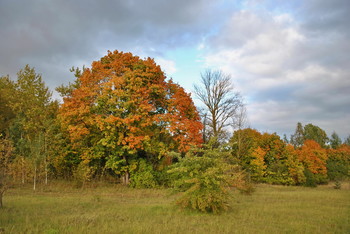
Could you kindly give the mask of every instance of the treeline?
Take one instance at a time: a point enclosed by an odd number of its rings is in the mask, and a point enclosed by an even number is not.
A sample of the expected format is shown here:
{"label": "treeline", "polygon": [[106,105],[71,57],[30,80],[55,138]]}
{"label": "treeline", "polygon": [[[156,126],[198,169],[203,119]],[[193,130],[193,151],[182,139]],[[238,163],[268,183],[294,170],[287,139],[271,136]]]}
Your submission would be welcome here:
{"label": "treeline", "polygon": [[[316,126],[309,124],[304,127],[298,122],[296,131],[290,140],[282,139],[276,134],[262,133],[250,128],[243,129],[244,106],[238,93],[232,92],[230,77],[218,72],[208,71],[202,75],[203,88],[196,86],[195,91],[206,107],[199,114],[190,96],[184,89],[167,78],[152,58],[142,59],[129,53],[115,51],[92,63],[91,69],[71,68],[76,77],[75,82],[66,86],[62,85],[56,89],[62,95],[63,103],[53,100],[51,91],[46,87],[40,74],[28,65],[18,72],[16,82],[5,76],[0,78],[0,175],[1,195],[8,184],[33,183],[34,191],[38,183],[46,184],[52,179],[62,179],[71,180],[81,185],[91,180],[119,181],[134,187],[148,187],[171,186],[184,191],[194,191],[186,193],[187,198],[179,203],[194,206],[203,211],[217,211],[225,207],[223,202],[217,202],[218,207],[207,202],[221,201],[227,196],[226,189],[230,184],[248,193],[251,188],[250,181],[275,184],[312,186],[332,180],[339,180],[349,177],[350,153],[349,138],[343,143],[335,133],[329,139],[324,131]],[[231,134],[227,129],[230,125],[240,129]]]}
{"label": "treeline", "polygon": [[277,134],[262,133],[250,128],[235,131],[230,141],[232,147],[233,155],[241,166],[250,174],[253,181],[273,184],[314,186],[326,183],[330,180],[341,180],[349,177],[350,167],[350,149],[349,138],[342,142],[335,132],[329,140],[325,131],[317,126],[309,124],[304,127],[298,122],[295,133],[289,139],[285,136],[283,141]]}
{"label": "treeline", "polygon": [[[34,190],[38,182],[47,184],[50,179],[61,178],[75,181],[82,184],[90,180],[98,179],[117,181],[135,186],[145,179],[136,173],[150,167],[152,174],[157,174],[173,162],[172,154],[184,155],[191,147],[200,146],[202,141],[200,116],[189,95],[178,85],[167,79],[153,59],[142,59],[129,53],[115,51],[93,63],[91,69],[72,69],[77,79],[70,85],[57,87],[63,98],[62,105],[52,99],[51,93],[45,85],[40,74],[28,65],[18,73],[17,81],[13,81],[7,76],[0,78],[1,162],[1,181],[9,180],[19,183],[32,182]],[[157,179],[156,185],[163,183],[161,179]]]}

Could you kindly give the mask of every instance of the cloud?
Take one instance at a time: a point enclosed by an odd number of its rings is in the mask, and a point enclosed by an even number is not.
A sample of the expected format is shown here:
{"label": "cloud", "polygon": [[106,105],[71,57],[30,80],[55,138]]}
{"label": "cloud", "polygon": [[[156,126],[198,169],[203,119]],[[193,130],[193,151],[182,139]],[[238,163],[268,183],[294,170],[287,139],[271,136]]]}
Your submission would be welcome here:
{"label": "cloud", "polygon": [[[349,67],[350,5],[347,0],[321,0],[299,1],[266,0],[228,1],[185,0],[171,1],[155,0],[145,1],[139,0],[117,1],[110,0],[64,1],[20,0],[16,1],[2,0],[0,4],[0,75],[10,74],[14,79],[16,72],[26,64],[36,67],[37,72],[42,73],[44,80],[51,89],[74,79],[73,75],[68,72],[71,66],[90,66],[91,62],[100,58],[109,50],[129,51],[141,57],[154,57],[168,75],[187,77],[183,84],[195,82],[197,69],[203,67],[185,59],[202,60],[207,67],[218,68],[232,75],[235,85],[245,98],[248,104],[248,113],[252,126],[262,130],[290,134],[294,129],[297,122],[310,123],[318,125],[329,133],[334,130],[344,138],[350,133],[349,112],[350,69]],[[184,51],[183,54],[171,57],[169,51]]]}
{"label": "cloud", "polygon": [[[348,66],[350,46],[347,41],[349,28],[342,27],[350,20],[343,8],[348,9],[350,4],[343,4],[347,1],[336,1],[335,5],[329,4],[325,1],[310,1],[296,10],[295,14],[286,12],[249,9],[234,12],[217,34],[207,40],[206,63],[221,69],[233,75],[234,82],[239,90],[247,97],[249,117],[253,127],[281,134],[285,133],[289,134],[293,132],[297,122],[318,124],[330,134],[334,130],[344,137],[350,133],[350,92],[350,70]],[[301,17],[300,21],[296,16]]]}
{"label": "cloud", "polygon": [[161,66],[162,70],[165,72],[168,77],[175,73],[177,69],[176,68],[175,62],[171,60],[169,60],[162,58],[155,58],[156,63]]}
{"label": "cloud", "polygon": [[172,2],[159,0],[145,1],[140,0],[118,1],[109,0],[93,1],[43,1],[39,0],[27,1],[20,1],[2,0],[0,4],[0,69],[1,75],[9,74],[14,78],[16,72],[27,64],[35,67],[37,71],[43,74],[44,79],[50,87],[55,87],[62,83],[68,83],[73,77],[68,70],[73,66],[90,65],[92,61],[97,59],[106,54],[108,50],[120,50],[134,53],[141,56],[162,58],[166,50],[179,46],[196,44],[197,38],[201,38],[214,15],[211,11],[215,6],[203,0],[186,1],[182,0]]}

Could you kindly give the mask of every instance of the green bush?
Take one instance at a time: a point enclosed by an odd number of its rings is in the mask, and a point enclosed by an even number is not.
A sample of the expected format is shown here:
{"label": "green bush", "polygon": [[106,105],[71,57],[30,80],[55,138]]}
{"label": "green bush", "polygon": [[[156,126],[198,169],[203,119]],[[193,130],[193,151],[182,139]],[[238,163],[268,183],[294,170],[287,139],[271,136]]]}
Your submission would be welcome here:
{"label": "green bush", "polygon": [[329,179],[332,180],[340,180],[348,177],[349,168],[346,162],[341,160],[332,159],[328,159],[327,162],[327,174]]}
{"label": "green bush", "polygon": [[134,188],[153,188],[157,187],[157,183],[154,173],[155,175],[152,165],[148,164],[145,160],[142,159],[138,161],[137,169],[131,173],[130,180],[130,186]]}
{"label": "green bush", "polygon": [[340,180],[336,180],[335,183],[334,187],[332,188],[337,189],[341,189],[341,181]]}
{"label": "green bush", "polygon": [[93,169],[87,163],[81,162],[78,166],[73,173],[74,179],[75,179],[76,187],[81,188],[79,187],[83,187],[85,183],[91,181],[93,177]]}
{"label": "green bush", "polygon": [[306,169],[305,168],[304,173],[306,180],[304,185],[307,187],[317,187],[317,185],[315,175],[308,169]]}
{"label": "green bush", "polygon": [[[177,163],[171,166],[169,172],[172,179],[172,185],[176,191],[182,192],[182,196],[177,200],[177,204],[184,208],[188,208],[207,213],[219,213],[224,210],[227,210],[229,206],[229,195],[228,190],[230,186],[235,184],[242,177],[241,172],[237,172],[237,166],[233,166],[225,162],[225,158],[226,152],[215,149],[196,150],[188,153],[185,158],[182,159]],[[202,155],[200,157],[195,155]]]}

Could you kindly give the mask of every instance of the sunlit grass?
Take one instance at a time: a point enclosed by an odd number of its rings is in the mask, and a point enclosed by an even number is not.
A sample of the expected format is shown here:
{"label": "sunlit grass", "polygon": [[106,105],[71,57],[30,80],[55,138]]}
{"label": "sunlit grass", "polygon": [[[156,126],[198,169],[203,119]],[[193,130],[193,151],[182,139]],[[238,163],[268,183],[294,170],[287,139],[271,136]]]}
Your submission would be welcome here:
{"label": "sunlit grass", "polygon": [[336,190],[329,186],[320,186],[316,188],[292,187],[259,185],[252,196],[241,195],[237,192],[233,192],[230,210],[220,215],[201,214],[177,208],[174,204],[176,197],[167,190],[150,190],[132,189],[117,185],[101,185],[96,187],[82,188],[75,188],[66,184],[56,184],[43,188],[34,193],[29,187],[13,189],[7,192],[4,198],[4,208],[0,210],[0,228],[4,229],[6,233],[350,233],[350,188],[349,183],[343,185],[341,190]]}

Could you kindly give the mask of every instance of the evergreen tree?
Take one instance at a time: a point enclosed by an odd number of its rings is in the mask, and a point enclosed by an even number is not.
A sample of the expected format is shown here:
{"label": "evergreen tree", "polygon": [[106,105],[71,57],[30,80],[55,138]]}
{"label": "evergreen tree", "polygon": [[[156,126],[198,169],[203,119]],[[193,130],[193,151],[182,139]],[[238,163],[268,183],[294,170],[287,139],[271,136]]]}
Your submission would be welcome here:
{"label": "evergreen tree", "polygon": [[291,137],[290,143],[296,148],[298,148],[302,146],[304,142],[305,138],[304,129],[301,123],[299,122],[298,121],[297,126],[295,132]]}
{"label": "evergreen tree", "polygon": [[339,147],[342,143],[341,139],[340,138],[336,132],[333,132],[332,136],[331,134],[330,144],[332,149],[335,149]]}
{"label": "evergreen tree", "polygon": [[322,148],[326,148],[326,144],[327,144],[329,140],[325,131],[319,127],[312,124],[307,124],[304,128],[304,134],[305,140],[313,140],[317,142]]}

